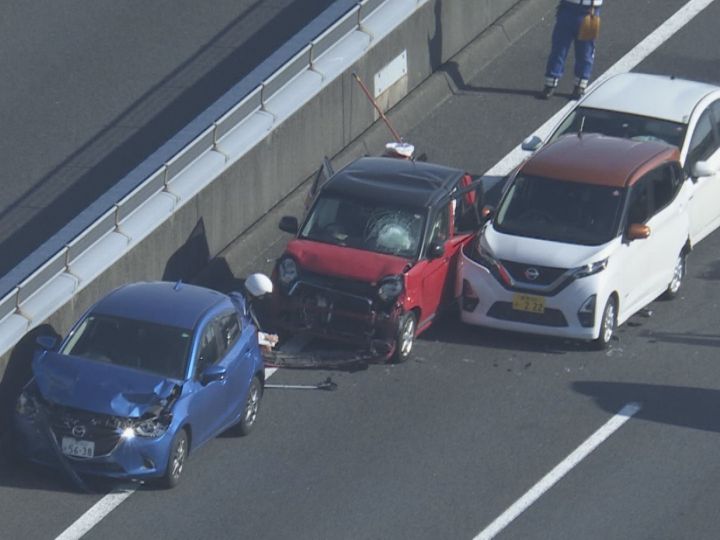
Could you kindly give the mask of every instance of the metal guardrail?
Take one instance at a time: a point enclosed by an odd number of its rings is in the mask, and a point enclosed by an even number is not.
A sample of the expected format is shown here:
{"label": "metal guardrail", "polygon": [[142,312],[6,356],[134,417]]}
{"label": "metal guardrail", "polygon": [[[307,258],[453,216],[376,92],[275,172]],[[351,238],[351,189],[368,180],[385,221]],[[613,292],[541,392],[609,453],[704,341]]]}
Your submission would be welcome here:
{"label": "metal guardrail", "polygon": [[[52,280],[63,273],[73,277],[71,265],[96,244],[113,232],[121,232],[119,225],[152,197],[161,191],[169,191],[168,184],[195,161],[217,145],[220,140],[256,111],[262,110],[269,99],[301,74],[312,69],[320,57],[352,32],[363,31],[363,22],[376,10],[385,4],[402,3],[418,7],[429,0],[361,0],[323,32],[304,47],[293,58],[246,95],[233,107],[218,118],[203,132],[151,174],[129,193],[123,196],[110,208],[19,283],[0,300],[0,328],[13,314],[27,318],[25,332],[43,321],[23,315],[23,304]],[[3,339],[0,345],[0,356],[9,350],[8,339]],[[84,286],[79,278],[75,277],[74,293]],[[16,322],[13,326],[17,330]]]}

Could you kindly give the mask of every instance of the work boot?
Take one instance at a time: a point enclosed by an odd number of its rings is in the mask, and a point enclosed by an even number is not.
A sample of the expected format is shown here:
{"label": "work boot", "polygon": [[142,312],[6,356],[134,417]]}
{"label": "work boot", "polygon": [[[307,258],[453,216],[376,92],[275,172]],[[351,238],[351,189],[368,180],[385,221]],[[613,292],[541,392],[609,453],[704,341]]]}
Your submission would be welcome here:
{"label": "work boot", "polygon": [[583,97],[585,90],[586,89],[580,86],[575,86],[571,95],[570,99],[573,100],[578,100]]}
{"label": "work boot", "polygon": [[574,88],[570,100],[578,100],[584,96],[588,83],[587,79],[576,79]]}
{"label": "work boot", "polygon": [[545,85],[542,90],[541,93],[541,98],[544,99],[548,99],[554,94],[556,87],[554,86]]}

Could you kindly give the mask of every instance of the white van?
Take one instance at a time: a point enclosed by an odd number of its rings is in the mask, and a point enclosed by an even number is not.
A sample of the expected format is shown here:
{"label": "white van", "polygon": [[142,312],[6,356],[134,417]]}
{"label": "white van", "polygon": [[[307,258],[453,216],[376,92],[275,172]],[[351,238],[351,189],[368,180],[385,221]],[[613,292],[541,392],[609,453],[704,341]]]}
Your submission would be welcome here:
{"label": "white van", "polygon": [[678,148],[658,141],[638,141],[592,134],[566,135],[538,150],[512,175],[496,210],[488,209],[491,217],[473,242],[466,246],[459,260],[456,288],[462,322],[501,329],[589,340],[599,348],[606,348],[617,326],[662,294],[675,297],[685,274],[686,258],[690,249],[688,203],[691,187],[680,165]]}

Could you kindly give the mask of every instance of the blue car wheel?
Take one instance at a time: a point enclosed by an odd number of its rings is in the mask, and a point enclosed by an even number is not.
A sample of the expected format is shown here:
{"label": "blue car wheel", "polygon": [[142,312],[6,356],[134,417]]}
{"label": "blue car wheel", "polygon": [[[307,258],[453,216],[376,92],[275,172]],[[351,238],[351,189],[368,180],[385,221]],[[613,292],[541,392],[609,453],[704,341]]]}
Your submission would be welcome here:
{"label": "blue car wheel", "polygon": [[189,441],[185,429],[181,429],[174,437],[170,450],[168,462],[165,474],[162,479],[162,484],[167,488],[174,488],[179,482],[184,468],[184,464],[188,454]]}
{"label": "blue car wheel", "polygon": [[245,407],[241,418],[237,428],[239,434],[244,436],[249,434],[256,422],[258,412],[263,392],[262,384],[258,376],[254,376],[249,388]]}

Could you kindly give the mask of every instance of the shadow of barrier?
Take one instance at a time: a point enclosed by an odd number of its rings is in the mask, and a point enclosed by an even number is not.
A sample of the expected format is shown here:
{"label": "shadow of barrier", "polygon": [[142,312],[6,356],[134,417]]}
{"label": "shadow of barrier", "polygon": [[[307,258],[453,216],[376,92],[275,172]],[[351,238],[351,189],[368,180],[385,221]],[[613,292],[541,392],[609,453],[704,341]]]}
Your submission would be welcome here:
{"label": "shadow of barrier", "polygon": [[669,425],[720,433],[720,416],[716,411],[720,410],[720,390],[705,388],[635,383],[577,381],[571,385],[574,391],[592,397],[600,408],[613,415],[629,402],[641,402],[642,408],[633,418]]}

